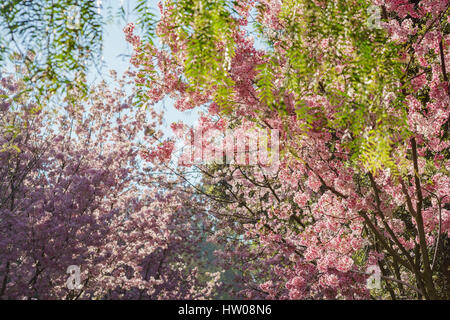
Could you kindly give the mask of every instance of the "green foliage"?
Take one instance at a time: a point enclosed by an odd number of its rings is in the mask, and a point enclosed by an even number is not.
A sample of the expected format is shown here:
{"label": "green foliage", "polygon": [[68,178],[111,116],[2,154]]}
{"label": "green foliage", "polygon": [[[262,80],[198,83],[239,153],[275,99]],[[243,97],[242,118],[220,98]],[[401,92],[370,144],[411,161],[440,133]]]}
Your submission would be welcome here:
{"label": "green foliage", "polygon": [[[155,13],[153,11],[153,6],[149,5],[153,2],[152,1],[146,0],[137,0],[134,10],[138,17],[137,24],[139,28],[143,31],[142,38],[145,41],[149,43],[153,43],[156,22],[157,22]],[[121,10],[124,12],[124,8],[122,6]]]}
{"label": "green foliage", "polygon": [[396,165],[391,156],[391,141],[387,135],[382,132],[378,130],[370,130],[364,137],[361,141],[360,152],[359,151],[360,156],[359,160],[365,164],[366,169],[372,172],[375,172],[380,169],[387,167],[395,170]]}
{"label": "green foliage", "polygon": [[262,102],[267,105],[272,107],[275,99],[273,92],[274,90],[274,85],[273,80],[274,82],[273,70],[274,64],[273,60],[269,58],[269,62],[259,65],[257,68],[258,74],[257,85],[259,89],[258,96]]}
{"label": "green foliage", "polygon": [[235,27],[235,23],[231,16],[228,1],[220,0],[175,0],[168,3],[176,8],[172,13],[172,17],[178,27],[174,31],[179,39],[186,42],[186,58],[184,62],[185,70],[185,75],[191,86],[191,90],[206,92],[215,87],[215,94],[214,99],[224,110],[231,109],[230,98],[233,94],[233,82],[228,75],[231,59],[234,55],[234,47],[235,45],[231,30]]}
{"label": "green foliage", "polygon": [[25,74],[25,80],[40,90],[41,94],[53,94],[74,86],[85,87],[84,83],[77,81],[79,75],[85,75],[90,64],[98,65],[101,60],[103,22],[95,1],[57,0],[37,0],[29,1],[7,0],[2,2],[0,9],[0,19],[1,29],[0,33],[10,45],[2,56],[4,58],[6,53],[12,55],[13,61],[19,68],[20,73]]}
{"label": "green foliage", "polygon": [[[372,28],[368,25],[370,1],[362,0],[357,1],[341,0],[318,4],[311,1],[292,0],[283,2],[279,16],[281,30],[274,30],[263,24],[256,24],[259,35],[268,44],[268,63],[259,67],[259,80],[257,84],[261,100],[268,105],[275,105],[281,115],[287,114],[282,97],[289,93],[302,98],[324,96],[336,110],[331,117],[322,109],[312,110],[299,100],[296,110],[297,116],[305,122],[304,128],[309,129],[315,120],[325,115],[327,119],[327,127],[333,130],[347,130],[352,138],[348,145],[358,160],[369,170],[375,170],[381,166],[391,166],[393,162],[390,152],[394,132],[403,136],[408,134],[405,114],[404,93],[400,89],[392,93],[395,99],[387,104],[384,99],[398,84],[403,74],[404,63],[398,61],[398,55],[401,51],[400,47],[388,41],[388,37],[383,29]],[[284,80],[277,83],[275,96],[273,85],[275,77]],[[282,58],[274,45],[275,43],[285,51]],[[264,6],[259,6],[260,15],[265,11]],[[274,61],[280,61],[284,67],[276,66]],[[392,104],[395,105],[395,112],[390,111]]]}

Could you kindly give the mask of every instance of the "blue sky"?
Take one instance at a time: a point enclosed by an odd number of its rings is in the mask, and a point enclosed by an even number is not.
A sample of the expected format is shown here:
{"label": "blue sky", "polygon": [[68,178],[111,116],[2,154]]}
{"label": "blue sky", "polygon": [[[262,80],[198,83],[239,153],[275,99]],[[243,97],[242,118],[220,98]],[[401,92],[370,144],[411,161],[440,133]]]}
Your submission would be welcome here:
{"label": "blue sky", "polygon": [[[136,23],[137,17],[131,13],[136,4],[136,0],[111,0],[107,1],[103,0],[101,11],[106,21],[113,14],[117,13],[122,2],[126,13],[125,19],[116,17],[108,22],[105,26],[103,49],[103,63],[104,67],[100,70],[101,74],[94,68],[90,71],[89,82],[94,84],[104,79],[108,81],[109,75],[109,70],[116,70],[119,76],[125,71],[132,66],[129,60],[133,51],[131,46],[126,42],[123,30],[126,25],[132,22]],[[167,138],[173,137],[173,133],[170,127],[170,123],[181,121],[188,125],[194,126],[198,118],[198,110],[190,110],[182,112],[174,108],[174,101],[167,97],[161,102],[154,106],[155,110],[164,110],[164,121],[162,130]],[[176,165],[178,155],[184,143],[180,142],[176,144],[172,166]],[[199,176],[195,174],[189,177],[192,183],[198,182]],[[154,0],[154,13],[158,15],[159,11],[156,5],[158,1]]]}
{"label": "blue sky", "polygon": [[[130,67],[129,56],[132,52],[131,46],[126,42],[123,30],[127,23],[136,22],[137,17],[131,13],[136,4],[136,0],[110,0],[108,1],[102,0],[101,12],[106,18],[111,11],[113,14],[117,13],[122,2],[126,13],[126,20],[116,18],[106,24],[105,28],[104,41],[103,61],[105,66],[102,70],[101,76],[95,69],[91,70],[90,81],[95,82],[108,78],[109,70],[113,69],[117,71],[120,76],[126,69]],[[159,110],[164,110],[165,116],[165,121],[164,126],[167,127],[173,122],[182,121],[187,124],[191,125],[195,123],[197,118],[197,111],[189,111],[181,112],[173,107],[173,101],[169,98],[164,98],[166,99],[154,107]],[[154,1],[155,7],[154,13],[158,15],[157,1]],[[170,136],[171,130],[169,129],[164,131]]]}

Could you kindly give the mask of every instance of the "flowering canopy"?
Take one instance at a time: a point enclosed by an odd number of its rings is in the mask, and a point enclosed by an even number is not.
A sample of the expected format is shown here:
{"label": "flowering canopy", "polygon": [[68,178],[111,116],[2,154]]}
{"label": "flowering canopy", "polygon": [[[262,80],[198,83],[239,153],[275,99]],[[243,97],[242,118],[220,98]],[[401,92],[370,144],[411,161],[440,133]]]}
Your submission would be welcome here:
{"label": "flowering canopy", "polygon": [[[223,259],[225,267],[240,270],[243,293],[251,298],[368,298],[370,294],[380,297],[448,298],[449,278],[448,270],[450,221],[448,132],[449,120],[449,87],[447,70],[450,62],[448,0],[306,1],[197,1],[160,1],[161,20],[156,30],[163,47],[141,42],[131,25],[124,30],[136,50],[131,62],[138,68],[138,81],[143,99],[155,104],[166,96],[172,97],[178,110],[186,110],[208,105],[208,110],[202,117],[199,126],[221,120],[234,130],[248,126],[280,130],[282,156],[277,174],[269,177],[257,166],[214,164],[202,166],[205,187],[201,192],[210,202],[218,223],[211,238],[222,242],[224,249],[218,253]],[[374,266],[380,269],[384,290],[368,291],[366,270]]]}
{"label": "flowering canopy", "polygon": [[[206,298],[210,297],[220,274],[207,274],[199,245],[204,242],[200,227],[206,223],[201,205],[182,184],[171,178],[158,175],[158,168],[144,168],[139,158],[140,145],[144,144],[148,147],[154,143],[154,137],[142,133],[156,126],[162,116],[154,112],[149,116],[142,110],[132,108],[132,97],[125,93],[126,83],[122,80],[116,82],[116,88],[109,87],[104,83],[92,89],[88,99],[84,99],[75,92],[56,118],[48,108],[34,114],[26,96],[17,96],[21,85],[10,78],[2,78],[1,94],[9,98],[3,101],[0,120],[2,125],[1,145],[15,146],[5,149],[0,155],[0,297],[8,299],[103,299],[107,298],[154,299]],[[79,288],[71,288],[66,285],[69,276],[66,272],[69,266],[78,266],[81,272]],[[19,133],[14,134],[6,130],[13,123],[22,127]]]}
{"label": "flowering canopy", "polygon": [[[130,62],[137,71],[131,74],[135,88],[129,96],[127,82],[116,79],[116,87],[101,83],[86,96],[74,88],[59,111],[38,107],[21,82],[8,77],[0,79],[0,146],[0,298],[149,299],[210,298],[226,293],[231,297],[255,299],[353,299],[384,298],[450,299],[450,232],[449,91],[450,37],[449,0],[312,0],[165,0],[159,2],[160,20],[155,30],[156,42],[137,35],[133,23],[124,28],[125,37],[135,50]],[[178,110],[201,110],[197,125],[192,128],[180,121],[171,125],[175,137],[166,141],[160,127],[165,115],[139,106],[153,106],[169,96]],[[229,284],[203,254],[213,242],[219,266],[236,276]],[[68,268],[77,265],[81,271],[79,287],[67,286]],[[270,153],[276,165],[268,169],[264,160]],[[234,132],[231,139],[220,135],[226,131]],[[191,172],[198,173],[193,182]]]}

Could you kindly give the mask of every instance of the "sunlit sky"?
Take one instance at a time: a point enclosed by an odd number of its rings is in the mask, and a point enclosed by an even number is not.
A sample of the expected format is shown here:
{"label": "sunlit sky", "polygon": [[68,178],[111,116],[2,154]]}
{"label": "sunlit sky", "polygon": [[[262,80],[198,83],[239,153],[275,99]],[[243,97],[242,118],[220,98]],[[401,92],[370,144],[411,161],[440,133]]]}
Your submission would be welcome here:
{"label": "sunlit sky", "polygon": [[[99,81],[108,77],[109,70],[113,69],[117,71],[120,76],[127,68],[132,66],[129,60],[132,52],[132,48],[126,41],[123,29],[129,22],[136,22],[137,17],[131,13],[136,4],[136,0],[113,0],[103,1],[100,9],[106,20],[110,13],[116,14],[119,10],[119,6],[123,3],[124,8],[127,13],[125,20],[116,18],[108,22],[105,27],[103,59],[105,66],[102,70],[101,76],[95,69],[91,70],[90,81],[95,82]],[[173,101],[165,97],[164,101],[155,106],[158,110],[164,110],[165,118],[164,126],[167,127],[173,122],[181,121],[190,125],[194,124],[197,118],[197,111],[189,111],[181,112],[173,107]],[[158,15],[157,1],[154,1],[155,5],[154,13]],[[169,136],[171,130],[164,130]]]}

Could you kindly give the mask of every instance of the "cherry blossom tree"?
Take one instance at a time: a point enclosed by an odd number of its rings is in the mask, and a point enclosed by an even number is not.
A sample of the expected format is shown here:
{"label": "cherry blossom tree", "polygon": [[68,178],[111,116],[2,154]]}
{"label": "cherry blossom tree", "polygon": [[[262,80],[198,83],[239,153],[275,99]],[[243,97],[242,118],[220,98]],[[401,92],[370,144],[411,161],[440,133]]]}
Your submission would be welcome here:
{"label": "cherry blossom tree", "polygon": [[[168,176],[159,175],[157,166],[145,166],[139,156],[141,149],[155,144],[155,137],[161,134],[156,128],[163,115],[143,109],[132,108],[134,94],[126,94],[131,90],[125,79],[117,79],[113,72],[114,84],[109,87],[105,82],[93,88],[87,97],[76,91],[71,92],[64,104],[53,111],[50,104],[41,109],[34,102],[33,95],[23,88],[24,84],[10,77],[1,78],[1,129],[0,144],[4,146],[0,155],[0,298],[5,299],[153,299],[209,298],[214,295],[220,273],[208,273],[200,244],[206,242],[201,229],[208,225],[203,206],[181,182]],[[80,269],[80,282],[70,287],[68,269],[72,265]]]}
{"label": "cherry blossom tree", "polygon": [[[225,249],[218,252],[225,267],[240,271],[241,294],[249,298],[292,299],[345,299],[390,298],[448,299],[450,277],[448,272],[450,219],[448,137],[449,115],[449,0],[408,1],[404,0],[349,1],[197,1],[160,1],[161,20],[156,30],[162,46],[147,43],[134,34],[132,24],[123,31],[136,50],[131,62],[138,69],[136,79],[142,100],[153,104],[170,95],[179,110],[203,108],[198,131],[206,124],[234,129],[254,127],[279,131],[281,159],[277,174],[266,175],[260,166],[216,163],[197,166],[204,178],[202,188],[196,191],[211,203],[210,211],[216,218],[211,238],[222,243]],[[370,290],[366,284],[370,270],[379,269],[382,287]],[[164,159],[170,153],[166,145]],[[252,34],[251,22],[256,28]]]}
{"label": "cherry blossom tree", "polygon": [[[208,299],[225,293],[232,298],[260,299],[449,299],[450,278],[449,119],[449,0],[338,0],[334,1],[270,0],[165,0],[158,3],[160,19],[153,33],[154,15],[147,19],[149,31],[141,38],[130,23],[123,32],[135,51],[130,61],[136,71],[119,80],[113,71],[111,84],[101,83],[88,92],[69,84],[64,102],[38,93],[24,81],[1,75],[0,89],[0,299]],[[199,121],[193,128],[181,122],[171,124],[174,135],[169,140],[161,128],[165,116],[152,107],[169,96],[178,110],[199,110]],[[229,285],[222,285],[223,278],[204,248],[214,242],[219,269],[232,271],[236,279]],[[138,1],[138,7],[146,11],[147,1]]]}

